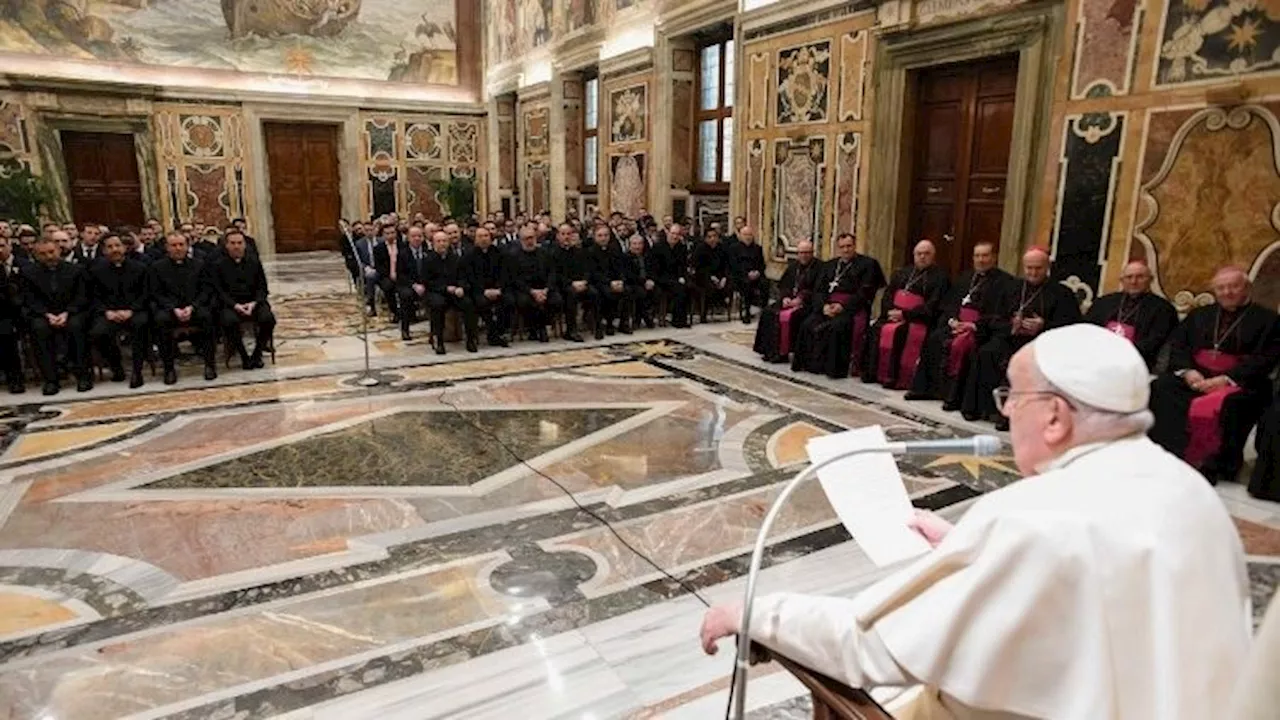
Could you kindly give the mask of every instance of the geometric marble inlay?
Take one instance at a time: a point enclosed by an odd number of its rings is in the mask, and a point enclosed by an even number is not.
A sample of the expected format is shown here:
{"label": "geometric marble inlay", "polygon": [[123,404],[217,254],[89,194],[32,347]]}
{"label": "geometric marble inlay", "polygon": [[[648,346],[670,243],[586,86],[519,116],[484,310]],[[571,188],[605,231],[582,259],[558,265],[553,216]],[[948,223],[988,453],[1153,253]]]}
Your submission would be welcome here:
{"label": "geometric marble inlay", "polygon": [[25,434],[18,437],[0,458],[0,461],[27,461],[58,453],[89,446],[125,435],[145,425],[147,421],[124,421],[118,422],[67,429]]}
{"label": "geometric marble inlay", "polygon": [[[466,487],[520,463],[486,434],[479,433],[469,420],[454,412],[435,412],[404,412],[367,421],[335,432],[318,435],[186,472],[143,486],[156,489],[206,488],[269,488],[361,486],[398,487]],[[607,428],[644,411],[636,408],[586,408],[542,410],[466,410],[468,418],[498,437],[525,461]]]}

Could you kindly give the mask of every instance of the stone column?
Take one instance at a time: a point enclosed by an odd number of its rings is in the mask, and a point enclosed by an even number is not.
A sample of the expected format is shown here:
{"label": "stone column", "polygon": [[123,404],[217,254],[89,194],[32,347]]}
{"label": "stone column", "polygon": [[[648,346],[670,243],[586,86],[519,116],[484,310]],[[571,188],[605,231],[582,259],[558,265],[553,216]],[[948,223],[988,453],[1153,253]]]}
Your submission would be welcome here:
{"label": "stone column", "polygon": [[561,218],[560,213],[567,213],[569,207],[579,209],[584,169],[583,143],[584,125],[583,109],[584,93],[584,82],[580,72],[567,72],[560,75],[560,82],[564,111],[564,197],[560,203],[553,211],[557,219]]}
{"label": "stone column", "polygon": [[550,190],[549,209],[555,222],[563,222],[565,213],[566,181],[566,137],[567,113],[565,107],[564,76],[558,69],[553,71],[550,84],[549,137]]}
{"label": "stone column", "polygon": [[695,177],[694,154],[696,142],[694,119],[694,89],[697,53],[695,44],[691,36],[687,35],[669,40],[666,55],[669,80],[662,85],[669,90],[669,102],[665,104],[671,114],[670,131],[666,137],[669,144],[666,157],[668,190],[665,204],[660,213],[655,211],[656,219],[671,213],[675,199],[685,200],[685,208],[691,209],[690,199]]}
{"label": "stone column", "polygon": [[486,185],[487,212],[493,212],[501,207],[502,173],[502,160],[501,138],[503,130],[499,118],[501,110],[499,96],[494,95],[490,97],[487,103],[486,162],[486,174],[488,181]]}
{"label": "stone column", "polygon": [[651,124],[652,140],[652,159],[649,170],[651,177],[647,207],[651,215],[659,218],[670,213],[672,174],[671,161],[673,122],[672,55],[672,41],[665,32],[656,31],[654,50],[654,82],[653,115]]}

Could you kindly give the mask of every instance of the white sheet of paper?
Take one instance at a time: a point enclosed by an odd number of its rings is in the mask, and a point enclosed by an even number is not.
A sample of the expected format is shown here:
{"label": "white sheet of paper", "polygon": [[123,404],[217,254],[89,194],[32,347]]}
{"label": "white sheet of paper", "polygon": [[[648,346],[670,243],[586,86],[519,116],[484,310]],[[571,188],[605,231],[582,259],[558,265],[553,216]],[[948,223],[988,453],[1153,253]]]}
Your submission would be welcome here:
{"label": "white sheet of paper", "polygon": [[[834,462],[818,472],[818,478],[832,506],[842,523],[871,560],[878,566],[883,567],[927,553],[931,549],[926,540],[905,524],[914,512],[893,456],[887,453],[867,453]],[[882,446],[888,443],[881,426],[871,426],[808,440],[807,447],[810,462],[816,464],[857,448]]]}

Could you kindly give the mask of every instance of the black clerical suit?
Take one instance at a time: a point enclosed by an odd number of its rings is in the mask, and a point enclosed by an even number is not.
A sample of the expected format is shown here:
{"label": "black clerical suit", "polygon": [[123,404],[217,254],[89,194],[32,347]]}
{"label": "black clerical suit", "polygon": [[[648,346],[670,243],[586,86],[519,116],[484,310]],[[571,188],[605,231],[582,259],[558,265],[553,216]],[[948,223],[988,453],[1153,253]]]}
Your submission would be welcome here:
{"label": "black clerical suit", "polygon": [[1129,339],[1144,358],[1149,369],[1154,371],[1160,350],[1178,323],[1177,311],[1168,300],[1149,292],[1134,296],[1122,291],[1099,297],[1092,305],[1085,318],[1087,322],[1107,328]]}
{"label": "black clerical suit", "polygon": [[[22,304],[35,346],[35,353],[40,372],[47,389],[56,390],[58,383],[57,346],[58,340],[65,340],[68,347],[68,363],[83,387],[87,381],[91,387],[88,365],[87,335],[85,321],[88,301],[82,269],[61,259],[55,266],[49,267],[37,262],[26,265],[21,272],[23,290]],[[60,327],[51,326],[47,315],[58,315],[67,313],[66,323]]]}
{"label": "black clerical suit", "polygon": [[[426,295],[431,321],[431,328],[437,353],[444,354],[444,335],[445,317],[447,310],[452,309],[462,313],[467,350],[473,352],[477,349],[477,320],[474,302],[469,294],[470,288],[469,283],[463,272],[461,258],[448,247],[443,254],[432,252],[426,253],[424,278],[427,291]],[[461,289],[461,295],[449,291],[450,287]]]}
{"label": "black clerical suit", "polygon": [[671,314],[672,324],[678,328],[687,327],[689,322],[688,313],[689,291],[687,277],[689,260],[687,244],[683,241],[672,244],[665,239],[655,243],[650,252],[652,272],[660,297],[665,301],[666,307]]}
{"label": "black clerical suit", "polygon": [[[103,259],[86,267],[89,298],[91,298],[92,320],[89,324],[91,339],[111,368],[116,380],[123,373],[121,352],[117,339],[119,330],[128,330],[131,338],[131,355],[133,383],[141,385],[143,363],[150,349],[149,289],[147,283],[147,266],[125,256],[118,265]],[[127,321],[110,321],[105,314],[109,311],[128,311],[132,313]]]}
{"label": "black clerical suit", "polygon": [[[429,254],[434,254],[432,248],[424,244],[415,249],[411,244],[406,243],[398,252],[396,260],[396,287],[398,314],[402,338],[406,340],[410,339],[410,326],[416,319],[418,309],[428,307],[428,291],[426,285],[426,265]],[[422,286],[423,292],[419,295],[414,285]]]}
{"label": "black clerical suit", "polygon": [[[788,358],[799,328],[811,306],[815,284],[822,269],[822,263],[812,258],[804,266],[797,260],[790,260],[778,282],[779,300],[762,310],[752,349],[769,362],[782,362]],[[794,309],[784,308],[783,303],[789,300]],[[790,310],[784,323],[782,314],[784,310]],[[786,338],[782,337],[785,325]]]}
{"label": "black clerical suit", "polygon": [[[463,258],[464,272],[468,280],[471,294],[478,316],[485,320],[488,341],[491,346],[503,346],[507,344],[504,337],[510,328],[515,308],[515,295],[507,286],[507,276],[506,265],[511,257],[494,246],[483,249],[475,245],[467,251]],[[491,300],[485,293],[490,290],[496,290],[500,294]]]}
{"label": "black clerical suit", "polygon": [[[198,334],[197,344],[203,353],[207,375],[215,373],[216,327],[213,312],[213,290],[208,280],[205,265],[199,259],[185,259],[177,263],[166,256],[149,267],[148,284],[151,292],[152,310],[159,336],[162,361],[167,376],[173,371],[178,348],[174,333],[178,327],[192,327]],[[191,306],[192,310],[190,318],[184,322],[177,319],[174,310]]]}
{"label": "black clerical suit", "polygon": [[[917,361],[922,354],[924,343],[937,318],[942,300],[950,286],[948,274],[936,265],[921,269],[912,265],[898,269],[892,274],[881,298],[879,317],[870,326],[861,361],[860,377],[864,383],[878,383],[893,389],[908,389],[914,378],[916,361],[912,361],[908,354],[914,353]],[[886,348],[882,334],[889,322],[889,311],[897,309],[902,313],[902,322],[897,323]],[[896,300],[897,292],[905,292],[904,298],[909,301],[921,299],[921,305],[912,308],[898,307]],[[887,367],[882,366],[882,359],[887,361]],[[914,330],[916,338],[910,337]]]}
{"label": "black clerical suit", "polygon": [[599,293],[591,283],[587,262],[586,251],[581,247],[574,244],[567,247],[557,245],[551,251],[559,292],[564,304],[565,332],[566,340],[582,341],[578,326],[578,314],[581,307],[585,319],[589,318],[596,324],[599,311]]}
{"label": "black clerical suit", "polygon": [[[210,277],[219,307],[218,318],[224,336],[240,357],[244,368],[259,367],[265,350],[271,346],[276,319],[267,300],[269,293],[267,279],[261,262],[246,249],[244,257],[238,261],[225,254],[218,257],[209,267]],[[255,325],[255,345],[252,358],[247,353],[241,332],[241,323],[250,319]],[[233,306],[253,302],[254,308],[248,316],[239,314]]]}
{"label": "black clerical suit", "polygon": [[647,327],[652,328],[654,323],[651,315],[653,304],[653,300],[656,295],[656,283],[653,278],[647,251],[637,254],[628,252],[624,258],[622,265],[625,299],[622,306],[620,328],[623,333],[628,332],[632,326],[644,322]]}
{"label": "black clerical suit", "polygon": [[[1039,333],[1082,321],[1077,297],[1071,290],[1051,278],[1046,278],[1037,286],[1018,279],[1002,284],[992,296],[989,310],[988,335],[971,358],[961,410],[966,419],[972,421],[982,419],[992,421],[1000,428],[1007,426],[1007,419],[1000,415],[995,405],[993,393],[996,388],[1007,385],[1007,368],[1012,357],[1019,349],[1032,342]],[[1024,330],[1017,324],[1018,319],[1042,319],[1041,329],[1036,333]]]}
{"label": "black clerical suit", "polygon": [[10,391],[16,393],[25,391],[25,381],[18,341],[24,326],[21,301],[21,268],[30,261],[21,260],[14,254],[4,263],[0,263],[0,368],[4,371]]}
{"label": "black clerical suit", "polygon": [[[759,244],[754,242],[749,244],[736,241],[727,249],[730,258],[734,289],[739,294],[741,319],[748,324],[752,319],[752,306],[764,307],[768,303],[769,294],[768,279],[765,274],[765,262],[763,252]],[[753,280],[748,274],[752,272],[759,273]]]}
{"label": "black clerical suit", "polygon": [[[815,285],[813,307],[808,311],[798,332],[792,354],[792,368],[826,375],[834,380],[848,377],[854,360],[859,356],[866,338],[866,327],[869,322],[870,308],[876,294],[886,283],[879,261],[859,253],[848,262],[838,259],[828,260]],[[839,312],[829,318],[823,311],[826,304],[839,305]]]}
{"label": "black clerical suit", "polygon": [[612,242],[603,246],[593,244],[585,250],[586,261],[591,285],[599,296],[598,306],[600,311],[596,320],[595,335],[598,339],[606,334],[613,335],[615,331],[614,323],[618,318],[620,306],[625,296],[625,284],[623,280],[623,257]]}
{"label": "black clerical suit", "polygon": [[[718,305],[726,305],[733,288],[731,280],[732,269],[728,251],[718,242],[714,247],[704,241],[695,247],[692,258],[694,269],[694,285],[699,296],[700,318],[703,323],[707,322],[708,307]],[[720,281],[726,281],[721,288]]]}
{"label": "black clerical suit", "polygon": [[[560,309],[562,301],[559,293],[555,265],[548,249],[535,246],[529,250],[521,246],[511,258],[510,272],[508,273],[509,283],[515,293],[517,306],[523,317],[526,332],[530,338],[544,342],[548,341],[546,326]],[[545,291],[545,300],[539,304],[533,294],[534,290]]]}
{"label": "black clerical suit", "polygon": [[[943,401],[943,410],[952,411],[959,409],[967,381],[968,361],[979,345],[989,338],[994,304],[992,300],[1003,285],[1018,281],[998,267],[983,271],[967,270],[958,277],[942,300],[935,327],[926,340],[907,400],[935,399]],[[972,323],[974,327],[971,331],[959,323]]]}
{"label": "black clerical suit", "polygon": [[[396,278],[392,278],[392,263],[388,246],[382,242],[378,242],[373,248],[373,265],[377,276],[372,280],[382,292],[384,297],[393,316],[398,317],[400,313],[399,308]],[[397,241],[396,245],[397,259],[397,266],[399,262],[399,255],[407,251],[407,244]]]}

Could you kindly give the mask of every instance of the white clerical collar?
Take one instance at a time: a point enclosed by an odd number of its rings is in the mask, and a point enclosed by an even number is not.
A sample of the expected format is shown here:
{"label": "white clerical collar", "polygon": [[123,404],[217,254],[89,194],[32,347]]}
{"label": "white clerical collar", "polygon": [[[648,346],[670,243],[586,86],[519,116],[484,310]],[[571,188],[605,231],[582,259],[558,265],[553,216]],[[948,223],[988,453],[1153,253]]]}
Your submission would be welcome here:
{"label": "white clerical collar", "polygon": [[1132,435],[1108,440],[1085,444],[1071,448],[1057,457],[1037,465],[1035,469],[1037,474],[1043,474],[1066,467],[1078,459],[1109,446],[1135,441],[1145,438],[1145,433],[1135,433]]}

